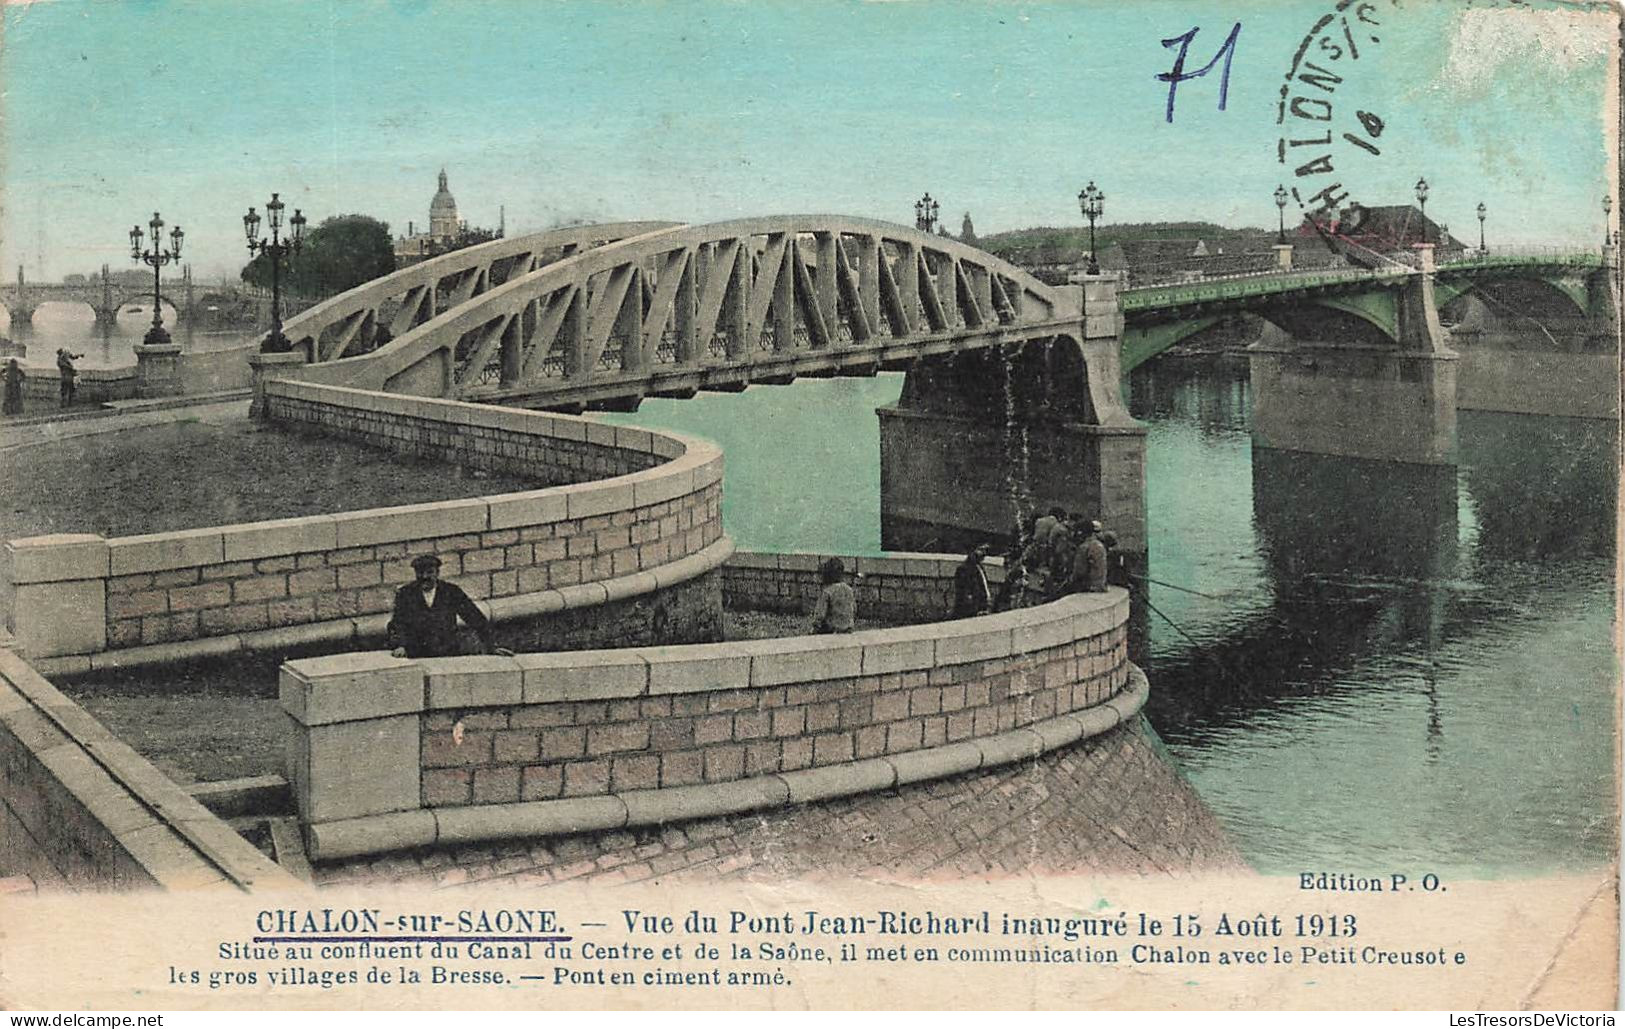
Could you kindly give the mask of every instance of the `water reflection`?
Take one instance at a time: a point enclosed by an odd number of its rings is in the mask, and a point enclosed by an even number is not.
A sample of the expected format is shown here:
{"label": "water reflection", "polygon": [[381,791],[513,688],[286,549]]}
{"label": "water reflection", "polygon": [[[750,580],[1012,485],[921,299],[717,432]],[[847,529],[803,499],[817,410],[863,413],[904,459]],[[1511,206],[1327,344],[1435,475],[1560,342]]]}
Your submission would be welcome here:
{"label": "water reflection", "polygon": [[1459,469],[1244,450],[1233,443],[1244,431],[1231,386],[1188,374],[1152,374],[1156,381],[1134,391],[1134,413],[1153,422],[1153,480],[1200,467],[1208,479],[1250,479],[1251,523],[1243,526],[1232,494],[1220,513],[1185,489],[1153,491],[1152,575],[1171,582],[1207,576],[1215,558],[1189,543],[1214,536],[1230,541],[1231,555],[1217,559],[1238,573],[1209,600],[1153,586],[1149,600],[1181,624],[1153,624],[1151,717],[1184,767],[1260,869],[1283,872],[1360,861],[1422,860],[1464,874],[1555,869],[1606,861],[1612,853],[1612,699],[1615,665],[1610,644],[1612,533],[1617,466],[1610,423],[1462,413]]}
{"label": "water reflection", "polygon": [[[89,306],[49,301],[36,309],[31,320],[12,322],[8,315],[0,312],[0,334],[27,349],[21,360],[25,367],[55,368],[55,352],[60,347],[84,356],[75,363],[81,370],[131,367],[136,361],[134,349],[151,325],[150,304],[131,304],[120,310],[114,325],[99,325]],[[164,324],[183,351],[205,352],[233,348],[254,339],[252,330],[201,331],[185,320],[178,323],[167,300],[163,306]]]}

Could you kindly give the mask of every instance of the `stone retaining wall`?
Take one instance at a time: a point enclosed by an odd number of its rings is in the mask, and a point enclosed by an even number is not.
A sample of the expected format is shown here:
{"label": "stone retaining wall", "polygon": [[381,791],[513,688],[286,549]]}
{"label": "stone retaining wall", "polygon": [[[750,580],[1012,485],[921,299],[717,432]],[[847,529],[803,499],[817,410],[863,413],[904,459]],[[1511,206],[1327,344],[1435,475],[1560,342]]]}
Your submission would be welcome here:
{"label": "stone retaining wall", "polygon": [[1127,593],[1117,590],[971,619],[849,634],[654,648],[415,660],[368,652],[288,662],[281,673],[281,700],[290,717],[289,771],[314,857],[331,857],[450,841],[584,831],[692,817],[882,788],[1008,761],[1078,739],[1095,721],[1117,725],[1129,710],[1107,706],[1131,683],[1126,651]]}
{"label": "stone retaining wall", "polygon": [[[76,405],[128,399],[136,396],[136,374],[133,365],[117,368],[81,368],[76,380]],[[30,415],[47,413],[58,409],[60,396],[60,376],[56,367],[24,367],[26,378],[23,384],[23,414]]]}
{"label": "stone retaining wall", "polygon": [[302,886],[36,673],[14,653],[0,647],[0,877],[23,875],[42,888],[71,889],[236,887],[287,890]]}
{"label": "stone retaining wall", "polygon": [[[955,573],[963,560],[962,556],[920,553],[893,554],[883,557],[794,553],[735,552],[723,569],[723,602],[731,609],[810,613],[823,587],[818,569],[831,557],[839,557],[855,592],[859,617],[900,624],[946,619],[952,612]],[[983,564],[994,594],[1005,580],[1002,560],[990,557]]]}
{"label": "stone retaining wall", "polygon": [[[528,475],[556,486],[501,495],[112,539],[91,535],[56,535],[7,542],[5,572],[14,589],[8,624],[31,659],[73,657],[76,661],[57,661],[52,671],[93,671],[101,651],[122,652],[127,663],[148,652],[156,659],[379,636],[387,620],[396,587],[412,578],[410,560],[434,552],[443,560],[443,576],[486,604],[494,617],[517,617],[594,606],[686,582],[718,566],[731,550],[721,531],[721,451],[706,441],[563,416],[290,382],[267,386],[268,415],[314,433],[335,434],[426,456]],[[209,641],[176,651],[174,643]]]}

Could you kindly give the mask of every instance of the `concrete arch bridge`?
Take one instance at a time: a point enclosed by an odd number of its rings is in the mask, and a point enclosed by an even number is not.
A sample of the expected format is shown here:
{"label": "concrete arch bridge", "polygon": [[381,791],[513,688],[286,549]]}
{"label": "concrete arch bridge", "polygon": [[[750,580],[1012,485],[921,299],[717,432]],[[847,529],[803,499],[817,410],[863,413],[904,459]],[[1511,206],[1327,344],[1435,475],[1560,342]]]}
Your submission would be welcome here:
{"label": "concrete arch bridge", "polygon": [[[811,377],[907,371],[900,404],[881,412],[883,494],[894,492],[893,519],[947,543],[956,537],[940,515],[950,508],[968,525],[1006,525],[1010,505],[1008,483],[969,484],[949,466],[1010,468],[1012,426],[1021,425],[1020,476],[1042,485],[1029,502],[1094,510],[1121,527],[1131,550],[1143,545],[1143,429],[1129,416],[1119,393],[1122,373],[1230,313],[1253,310],[1301,339],[1339,342],[1282,347],[1254,358],[1261,446],[1426,463],[1453,460],[1455,361],[1438,309],[1503,288],[1544,290],[1594,324],[1616,303],[1605,258],[1580,254],[1484,259],[1434,268],[1427,249],[1412,266],[1253,276],[1119,292],[1117,280],[1100,275],[1071,286],[1047,286],[1012,264],[950,239],[883,222],[831,215],[759,217],[702,226],[643,223],[589,227],[505,240],[444,255],[320,304],[286,326],[297,350],[260,372],[337,385],[567,411],[634,409],[644,397],[683,397]],[[882,541],[894,549],[919,536],[911,531]]]}
{"label": "concrete arch bridge", "polygon": [[1429,253],[1426,266],[1410,267],[1397,263],[1381,268],[1272,273],[1127,290],[1120,297],[1126,321],[1122,364],[1125,373],[1240,310],[1255,314],[1299,339],[1337,340],[1366,346],[1439,351],[1447,344],[1438,324],[1440,315],[1453,326],[1452,335],[1498,331],[1548,334],[1554,346],[1582,349],[1611,345],[1617,267],[1597,253],[1552,250],[1525,254],[1470,257],[1433,267]]}

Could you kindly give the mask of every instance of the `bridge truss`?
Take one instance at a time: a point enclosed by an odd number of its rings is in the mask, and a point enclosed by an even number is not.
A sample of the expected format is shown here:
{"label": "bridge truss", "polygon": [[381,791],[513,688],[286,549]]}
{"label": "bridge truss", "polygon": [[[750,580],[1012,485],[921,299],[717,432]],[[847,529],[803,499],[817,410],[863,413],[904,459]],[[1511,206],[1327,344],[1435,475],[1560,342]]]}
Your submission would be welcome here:
{"label": "bridge truss", "polygon": [[[301,377],[348,385],[530,406],[632,408],[645,396],[691,396],[701,389],[736,391],[752,383],[788,382],[801,375],[869,374],[926,356],[1079,334],[1082,314],[1074,292],[1046,286],[1021,269],[953,240],[891,224],[836,216],[784,216],[705,225],[656,228],[494,280],[466,279],[469,295],[370,354],[307,368]],[[344,353],[342,334],[320,352],[331,357]],[[352,320],[365,308],[351,299]]]}

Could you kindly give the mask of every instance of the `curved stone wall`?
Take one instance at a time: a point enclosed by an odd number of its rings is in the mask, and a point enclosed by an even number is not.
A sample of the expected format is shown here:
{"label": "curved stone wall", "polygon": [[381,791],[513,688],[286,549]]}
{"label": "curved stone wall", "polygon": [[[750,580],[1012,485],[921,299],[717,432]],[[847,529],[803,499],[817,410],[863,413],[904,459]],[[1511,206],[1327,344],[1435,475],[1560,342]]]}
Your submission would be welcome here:
{"label": "curved stone wall", "polygon": [[[233,652],[375,639],[384,631],[396,587],[412,578],[410,560],[420,553],[437,553],[444,573],[502,620],[587,608],[669,588],[708,575],[733,551],[721,523],[722,452],[706,441],[565,416],[292,382],[271,382],[266,388],[267,417],[304,431],[477,467],[517,472],[556,486],[500,495],[112,539],[89,535],[57,535],[7,542],[5,572],[14,588],[9,626],[38,668],[59,673]],[[714,583],[704,618],[720,620],[720,583]]]}
{"label": "curved stone wall", "polygon": [[652,648],[415,660],[368,652],[289,662],[282,671],[281,700],[290,717],[290,773],[313,857],[326,858],[441,843],[586,831],[691,818],[885,788],[1019,759],[1114,727],[1144,704],[1144,681],[1126,660],[1127,593],[1117,589],[1007,613],[851,634]]}

